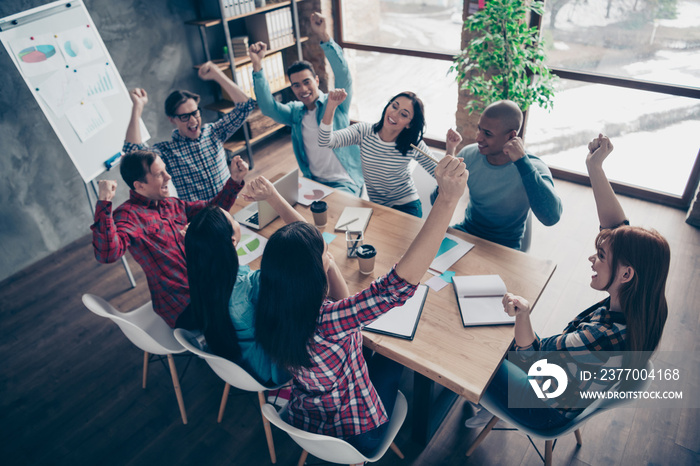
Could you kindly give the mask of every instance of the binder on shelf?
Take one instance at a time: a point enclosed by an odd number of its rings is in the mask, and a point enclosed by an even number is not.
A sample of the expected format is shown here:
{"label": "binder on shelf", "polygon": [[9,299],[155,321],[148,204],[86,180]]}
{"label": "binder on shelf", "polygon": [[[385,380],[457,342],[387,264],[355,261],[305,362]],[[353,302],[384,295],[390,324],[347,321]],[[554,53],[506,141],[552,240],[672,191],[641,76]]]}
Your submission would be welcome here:
{"label": "binder on shelf", "polygon": [[261,41],[267,44],[270,49],[279,49],[285,47],[294,43],[294,38],[293,31],[289,28],[292,26],[291,11],[290,7],[285,7],[262,14],[246,17],[246,27],[250,37],[250,41],[254,43]]}

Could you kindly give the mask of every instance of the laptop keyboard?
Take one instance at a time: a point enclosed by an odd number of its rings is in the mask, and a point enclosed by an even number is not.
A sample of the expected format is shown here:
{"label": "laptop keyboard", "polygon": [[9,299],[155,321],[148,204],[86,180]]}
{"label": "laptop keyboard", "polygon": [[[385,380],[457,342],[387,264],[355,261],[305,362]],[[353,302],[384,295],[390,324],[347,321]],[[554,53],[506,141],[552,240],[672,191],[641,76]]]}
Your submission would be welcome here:
{"label": "laptop keyboard", "polygon": [[259,212],[255,212],[254,214],[250,216],[247,220],[247,222],[257,225],[259,224]]}

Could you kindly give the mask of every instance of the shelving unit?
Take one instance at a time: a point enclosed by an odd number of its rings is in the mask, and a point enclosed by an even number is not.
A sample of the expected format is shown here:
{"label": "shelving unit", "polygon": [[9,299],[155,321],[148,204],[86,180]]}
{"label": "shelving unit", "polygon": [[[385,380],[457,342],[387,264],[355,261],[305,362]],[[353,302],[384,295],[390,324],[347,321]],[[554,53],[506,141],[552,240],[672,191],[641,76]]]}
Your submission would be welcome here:
{"label": "shelving unit", "polygon": [[[211,61],[218,65],[222,70],[230,70],[232,63],[234,69],[250,63],[250,59],[247,55],[235,57],[231,39],[233,30],[238,36],[245,28],[245,19],[258,15],[269,13],[290,6],[292,21],[293,43],[273,49],[268,49],[267,56],[295,47],[297,60],[303,60],[302,43],[309,38],[300,36],[297,4],[300,0],[283,1],[258,8],[254,11],[233,16],[225,16],[224,0],[213,0],[218,5],[219,17],[189,21],[185,24],[198,27],[201,41],[206,61]],[[239,153],[246,149],[251,168],[253,168],[253,158],[252,145],[285,127],[279,123],[257,135],[252,136],[247,122],[243,127],[243,139],[232,139],[223,146],[234,153]],[[221,25],[228,54],[224,59],[213,59],[209,46],[208,29]],[[203,107],[221,114],[226,114],[233,110],[234,106],[232,102],[217,97],[216,101]],[[289,87],[289,83],[285,76],[285,82],[283,86],[271,87],[272,93],[278,93]],[[231,69],[232,80],[236,81],[236,73]],[[194,68],[200,68],[200,64]]]}

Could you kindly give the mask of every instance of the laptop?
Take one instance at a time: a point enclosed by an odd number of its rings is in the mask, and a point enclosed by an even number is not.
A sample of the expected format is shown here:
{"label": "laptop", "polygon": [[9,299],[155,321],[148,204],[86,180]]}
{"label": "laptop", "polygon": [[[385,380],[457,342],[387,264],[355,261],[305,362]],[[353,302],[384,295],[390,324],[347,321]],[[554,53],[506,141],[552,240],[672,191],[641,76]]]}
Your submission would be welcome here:
{"label": "laptop", "polygon": [[[250,204],[235,214],[233,218],[241,224],[256,230],[259,230],[265,227],[279,216],[273,207],[266,201],[258,201]],[[299,170],[295,169],[272,184],[285,200],[292,206],[296,204],[298,200],[299,184]]]}

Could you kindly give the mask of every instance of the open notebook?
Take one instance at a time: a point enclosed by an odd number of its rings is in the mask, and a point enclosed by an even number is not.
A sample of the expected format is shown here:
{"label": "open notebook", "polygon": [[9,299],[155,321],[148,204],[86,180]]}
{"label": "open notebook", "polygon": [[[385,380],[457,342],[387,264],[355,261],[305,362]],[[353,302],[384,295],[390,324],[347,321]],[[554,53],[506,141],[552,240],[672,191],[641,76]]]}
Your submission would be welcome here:
{"label": "open notebook", "polygon": [[365,330],[411,340],[414,338],[415,333],[428,292],[428,286],[419,284],[413,296],[401,306],[392,309],[370,324],[364,327]]}
{"label": "open notebook", "polygon": [[337,231],[350,231],[357,232],[359,231],[364,232],[366,229],[373,211],[372,208],[354,207],[345,207],[337,221],[334,229]]}
{"label": "open notebook", "polygon": [[481,275],[477,276],[454,276],[452,280],[464,326],[496,325],[513,324],[515,320],[504,311],[502,299],[507,290],[505,284],[499,275]]}

